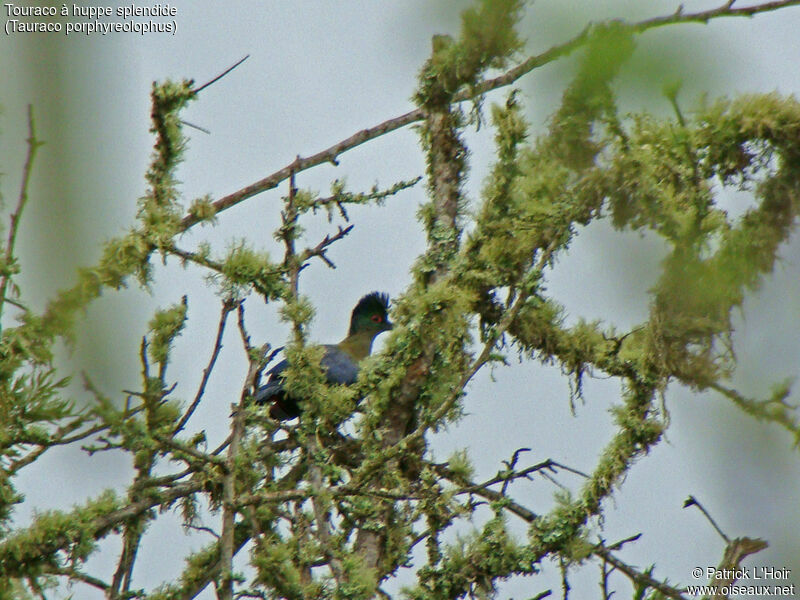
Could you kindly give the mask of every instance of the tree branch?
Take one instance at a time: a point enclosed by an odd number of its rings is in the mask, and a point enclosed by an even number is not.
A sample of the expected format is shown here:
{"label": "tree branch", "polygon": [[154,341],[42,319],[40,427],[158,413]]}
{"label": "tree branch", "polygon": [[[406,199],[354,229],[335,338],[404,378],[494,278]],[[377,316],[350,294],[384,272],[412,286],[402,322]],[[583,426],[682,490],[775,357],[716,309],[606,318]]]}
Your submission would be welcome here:
{"label": "tree branch", "polygon": [[595,545],[592,552],[603,558],[607,562],[623,573],[633,582],[656,590],[665,596],[674,600],[687,600],[679,590],[653,578],[649,574],[641,572],[622,561],[612,554],[610,550],[601,545]]}
{"label": "tree branch", "polygon": [[[361,130],[326,149],[304,158],[298,157],[291,163],[279,170],[239,190],[217,200],[212,205],[216,214],[260,193],[273,189],[292,175],[328,162],[338,166],[338,156],[366,142],[426,118],[427,112],[420,107],[397,117],[389,119],[375,126]],[[453,96],[453,102],[461,102],[474,99],[490,91],[510,85],[531,71],[572,53],[589,42],[593,28],[591,24],[575,37],[561,44],[555,45],[546,51],[529,58],[500,76],[482,81],[472,88],[461,91]],[[800,4],[800,0],[780,0],[736,9],[727,3],[715,9],[691,13],[676,12],[670,15],[648,19],[630,24],[619,23],[637,33],[672,24],[694,22],[707,23],[713,19],[723,17],[749,17],[759,13],[772,11]],[[200,218],[192,214],[187,214],[181,220],[178,231],[184,232],[199,222]]]}
{"label": "tree branch", "polygon": [[227,472],[223,478],[223,506],[222,529],[220,541],[220,552],[221,574],[217,592],[219,600],[232,600],[234,595],[233,588],[233,558],[236,552],[235,535],[235,518],[237,513],[236,464],[239,454],[241,442],[245,432],[245,406],[253,391],[256,378],[261,367],[260,360],[253,359],[250,343],[250,338],[244,326],[244,310],[241,302],[237,307],[240,332],[245,351],[250,360],[249,369],[240,396],[239,404],[233,406],[233,421],[231,427],[230,443],[227,451],[226,462]]}
{"label": "tree branch", "polygon": [[[341,154],[366,142],[385,134],[422,119],[422,112],[419,108],[398,117],[386,121],[374,127],[362,130],[324,150],[305,158],[297,157],[293,162],[281,169],[233,193],[219,199],[213,203],[214,212],[219,213],[251,197],[268,190],[273,189],[292,175],[327,162],[337,165],[337,157]],[[201,220],[193,214],[188,214],[180,221],[179,232],[186,231]]]}
{"label": "tree branch", "polygon": [[222,341],[228,316],[231,311],[235,309],[236,303],[227,298],[222,304],[217,332],[211,357],[206,367],[203,371],[203,375],[194,399],[181,418],[173,430],[172,435],[174,436],[182,430],[198,406],[203,396],[208,381],[222,348]]}
{"label": "tree branch", "polygon": [[28,105],[28,135],[27,142],[28,148],[23,170],[21,185],[16,207],[10,218],[10,222],[3,261],[3,275],[0,281],[0,317],[2,313],[12,272],[12,265],[15,260],[14,253],[15,244],[23,211],[28,201],[28,193],[33,163],[39,147],[44,143],[36,138],[34,117],[32,105]]}

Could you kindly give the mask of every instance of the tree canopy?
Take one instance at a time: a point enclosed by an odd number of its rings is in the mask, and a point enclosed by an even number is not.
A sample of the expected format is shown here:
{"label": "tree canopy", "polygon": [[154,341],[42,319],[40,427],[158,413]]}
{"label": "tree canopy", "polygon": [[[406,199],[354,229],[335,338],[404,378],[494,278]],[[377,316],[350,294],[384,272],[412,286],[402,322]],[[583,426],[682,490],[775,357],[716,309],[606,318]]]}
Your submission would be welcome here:
{"label": "tree canopy", "polygon": [[[670,383],[721,393],[749,415],[784,428],[799,442],[800,431],[788,384],[779,384],[769,398],[753,399],[731,387],[733,315],[774,270],[800,211],[800,102],[777,93],[708,99],[689,113],[680,109],[677,86],[665,89],[675,115],[620,114],[612,82],[635,50],[637,37],[650,29],[777,10],[798,2],[782,1],[739,7],[733,1],[699,13],[682,12],[638,22],[596,22],[570,40],[528,58],[518,24],[526,7],[520,0],[478,0],[463,12],[458,36],[435,36],[430,56],[420,70],[414,110],[359,132],[311,156],[301,158],[226,197],[185,199],[175,173],[179,162],[192,160],[181,113],[206,87],[189,80],[154,83],[151,93],[154,147],[134,226],[105,245],[99,263],[79,270],[76,284],[53,297],[42,312],[31,311],[17,282],[16,238],[41,142],[32,109],[22,191],[10,210],[0,270],[0,308],[4,317],[0,353],[0,598],[44,597],[59,580],[94,587],[108,598],[191,599],[212,586],[219,598],[387,598],[386,578],[407,571],[412,582],[398,595],[414,599],[491,597],[508,577],[537,575],[544,560],[557,560],[566,574],[592,561],[602,565],[602,598],[612,597],[607,575],[616,570],[631,580],[636,598],[687,598],[683,573],[664,581],[616,556],[632,539],[609,543],[600,537],[605,509],[634,465],[662,441],[670,423],[664,400]],[[439,463],[428,450],[429,436],[463,417],[463,399],[476,372],[516,359],[559,365],[579,400],[585,377],[602,376],[617,380],[622,391],[611,407],[616,428],[593,466],[545,512],[514,494],[513,482],[577,469],[553,459],[526,464],[526,447],[498,461],[497,476],[476,481],[467,449]],[[307,336],[315,308],[298,286],[303,271],[313,260],[334,266],[327,252],[351,232],[349,206],[379,206],[423,180],[427,199],[417,212],[428,246],[411,266],[412,284],[392,303],[393,328],[379,353],[363,361],[356,385],[331,387],[322,375],[320,349]],[[193,342],[181,336],[191,312],[191,296],[154,314],[140,346],[141,385],[137,390],[101,390],[84,374],[89,402],[75,402],[62,394],[70,375],[56,367],[57,343],[72,340],[83,310],[105,292],[151,284],[160,259],[200,267],[220,297],[217,333],[198,388],[189,402],[173,398],[177,376],[168,369],[174,346]],[[626,331],[600,321],[567,322],[563,303],[548,290],[548,275],[586,225],[607,219],[616,230],[653,233],[666,247],[645,320]],[[50,448],[84,444],[88,453],[127,453],[134,467],[126,491],[110,489],[69,510],[39,512],[29,525],[15,524],[14,507],[24,501],[13,482]],[[301,173],[410,124],[416,126],[426,163],[424,176],[357,193],[337,179],[328,196],[299,186]],[[226,210],[282,185],[281,225],[274,234],[284,247],[283,257],[270,256],[249,240],[236,240],[227,247],[184,247],[183,233],[224,219]],[[307,403],[299,421],[277,422],[251,398],[282,340],[261,341],[249,333],[247,308],[263,301],[277,305],[291,332],[286,388]],[[210,531],[211,543],[186,557],[186,569],[157,589],[139,588],[133,567],[150,527],[165,511],[179,511],[186,528]],[[236,327],[248,361],[246,375],[219,406],[230,421],[230,435],[214,448],[191,419],[215,370],[226,328]],[[579,64],[545,133],[534,137],[522,111],[526,99],[515,84],[529,72],[575,53]],[[494,133],[494,163],[477,202],[470,205],[463,190],[470,154],[464,131],[489,126]],[[733,570],[767,544],[760,539],[736,538],[707,563]],[[89,572],[85,562],[108,536],[119,536],[122,549],[112,573]],[[720,207],[719,195],[729,189],[748,191],[754,203],[739,217]],[[317,211],[326,211],[333,230],[321,240],[309,239],[302,222]],[[506,101],[484,106],[487,92],[507,87]],[[552,593],[529,578],[535,598]],[[719,576],[712,583],[731,585],[736,578]],[[511,532],[521,522],[527,535]]]}

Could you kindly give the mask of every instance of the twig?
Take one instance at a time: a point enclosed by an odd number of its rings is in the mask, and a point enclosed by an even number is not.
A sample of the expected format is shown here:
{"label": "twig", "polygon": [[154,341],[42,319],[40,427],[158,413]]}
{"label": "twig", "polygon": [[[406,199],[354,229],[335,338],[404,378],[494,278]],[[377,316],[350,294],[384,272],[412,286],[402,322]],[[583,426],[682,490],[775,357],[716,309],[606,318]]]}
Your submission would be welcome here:
{"label": "twig", "polygon": [[209,378],[222,348],[222,341],[227,320],[229,314],[235,307],[235,303],[229,299],[223,300],[214,346],[211,357],[206,367],[203,371],[203,376],[194,399],[172,432],[173,436],[180,432],[185,426],[199,404],[203,396]]}
{"label": "twig", "polygon": [[[342,562],[336,555],[336,551],[331,542],[330,513],[322,507],[319,497],[323,492],[323,478],[320,466],[314,462],[313,456],[309,455],[308,460],[312,461],[309,471],[309,479],[313,493],[311,500],[312,507],[316,523],[316,531],[318,540],[325,554],[335,581],[341,586],[345,579],[345,574]],[[316,453],[318,450],[316,438],[312,436],[309,449],[310,453]]]}
{"label": "twig", "polygon": [[503,488],[502,493],[505,494],[509,482],[523,477],[528,478],[531,473],[539,472],[545,470],[550,470],[555,472],[559,468],[582,476],[585,478],[590,478],[587,474],[552,460],[548,459],[537,464],[519,471],[512,471],[500,472],[492,478],[476,486],[480,488],[484,488],[498,483],[503,482]]}
{"label": "twig", "polygon": [[182,249],[173,243],[167,246],[166,250],[170,253],[182,259],[182,266],[187,262],[191,262],[219,273],[224,273],[225,269],[223,264],[219,262],[192,251]]}
{"label": "twig", "polygon": [[464,486],[453,492],[457,495],[464,494],[472,494],[477,495],[491,501],[502,501],[505,508],[529,523],[538,518],[537,514],[525,507],[515,502],[497,491],[489,489],[483,485],[466,482],[457,477],[444,465],[438,464],[428,463],[426,464],[441,476],[455,483]]}
{"label": "twig", "polygon": [[202,452],[186,444],[177,441],[169,437],[159,435],[155,435],[154,439],[169,448],[180,453],[184,453],[205,463],[216,466],[222,469],[224,473],[227,473],[228,465],[227,461],[217,456]]}
{"label": "twig", "polygon": [[[207,556],[216,557],[204,564],[204,569],[192,571],[192,577],[183,581],[179,588],[169,590],[169,597],[178,600],[194,600],[208,585],[212,581],[216,579],[221,571],[223,563],[219,555],[220,542],[218,540],[206,555]],[[246,532],[246,528],[245,524],[239,524],[236,529],[236,535],[233,554],[236,555],[250,539]]]}
{"label": "twig", "polygon": [[80,415],[71,422],[57,428],[49,440],[45,443],[38,444],[38,447],[22,457],[14,461],[5,469],[5,473],[10,476],[22,468],[33,462],[51,447],[57,445],[64,445],[82,439],[109,427],[105,425],[99,425],[91,428],[81,433],[68,437],[64,437],[69,433],[77,429],[87,421],[89,417],[86,415]]}
{"label": "twig", "polygon": [[[249,506],[256,506],[269,503],[277,503],[300,500],[304,501],[310,497],[312,492],[308,490],[293,489],[288,490],[266,491],[260,491],[253,493],[240,495],[237,501],[237,508],[243,508]],[[332,494],[335,495],[347,495],[345,494]]]}
{"label": "twig", "polygon": [[695,506],[699,509],[719,535],[720,535],[726,543],[730,545],[731,541],[717,524],[710,514],[694,496],[691,495],[684,501],[683,508]]}
{"label": "twig", "polygon": [[337,233],[332,236],[328,235],[318,244],[313,248],[307,248],[298,256],[298,261],[301,265],[311,258],[317,256],[326,263],[329,268],[336,269],[335,264],[327,258],[326,253],[328,247],[335,242],[343,238],[350,233],[354,226],[350,225],[344,228],[339,226]]}
{"label": "twig", "polygon": [[207,533],[211,535],[218,540],[220,539],[220,535],[211,528],[210,527],[188,524],[190,525],[186,525],[186,528],[195,531]]}
{"label": "twig", "polygon": [[[140,345],[140,361],[142,365],[142,377],[144,384],[144,389],[148,389],[147,382],[150,376],[149,371],[149,364],[147,356],[147,352],[148,344],[146,336],[143,336]],[[143,399],[147,398],[146,394],[139,394]],[[138,395],[134,392],[126,392],[134,395]]]}
{"label": "twig", "polygon": [[88,539],[100,539],[114,529],[125,523],[136,519],[156,506],[167,506],[178,499],[195,493],[202,490],[204,483],[197,481],[190,481],[153,496],[149,496],[130,503],[124,507],[94,518],[84,524],[79,530],[74,528],[55,535],[51,535],[35,544],[35,550],[27,546],[20,548],[18,540],[12,537],[0,542],[0,555],[5,555],[12,551],[18,556],[34,551],[37,559],[48,559],[60,551],[77,542],[85,543]]}
{"label": "twig", "polygon": [[[224,264],[200,253],[182,249],[173,243],[165,244],[165,249],[168,253],[180,258],[182,265],[189,262],[199,265],[222,275],[227,276]],[[259,279],[250,283],[255,290],[265,295],[270,293]],[[263,276],[278,275],[282,274],[284,270],[281,268],[267,270]]]}
{"label": "twig", "polygon": [[252,392],[261,362],[252,357],[250,338],[245,327],[243,302],[239,302],[237,306],[238,324],[243,345],[249,359],[249,369],[240,396],[238,404],[233,406],[233,415],[230,438],[226,456],[227,472],[223,479],[223,507],[222,528],[220,542],[220,582],[218,588],[218,600],[233,600],[233,560],[236,550],[235,538],[236,496],[236,467],[241,441],[245,432],[245,406]]}
{"label": "twig", "polygon": [[14,250],[21,217],[28,200],[28,192],[33,163],[39,147],[44,143],[36,138],[34,117],[32,105],[28,105],[28,136],[27,140],[28,149],[23,169],[21,185],[16,207],[14,211],[10,216],[10,223],[4,255],[4,274],[0,283],[0,315],[1,317],[11,274],[9,270],[14,260]]}
{"label": "twig", "polygon": [[218,75],[206,83],[197,88],[192,91],[195,95],[204,89],[208,87],[219,80],[225,76],[240,65],[250,57],[249,53],[242,58],[234,64]]}
{"label": "twig", "polygon": [[[145,514],[140,521],[135,519],[124,523],[122,538],[122,548],[108,593],[109,600],[117,600],[128,596],[136,560],[147,521],[155,517]],[[150,436],[157,437],[156,412],[159,404],[174,388],[166,389],[165,379],[167,360],[163,358],[159,363],[158,372],[159,392],[151,391],[150,366],[147,357],[148,341],[144,336],[140,346],[140,359],[142,366],[143,405],[144,409],[146,430]],[[150,449],[146,452],[138,452],[135,462],[136,472],[129,493],[130,497],[136,500],[150,479],[157,452],[157,449]],[[183,304],[186,305],[187,298],[183,295]],[[129,447],[124,449],[133,452]]]}
{"label": "twig", "polygon": [[237,324],[246,355],[249,357],[252,349],[250,342],[250,337],[246,330],[245,321],[244,301],[242,301],[237,304]]}
{"label": "twig", "polygon": [[24,577],[27,583],[29,588],[35,595],[39,600],[48,600],[36,576],[29,576]]}
{"label": "twig", "polygon": [[247,382],[241,395],[240,401],[234,412],[232,427],[232,436],[227,455],[228,472],[223,479],[223,509],[222,530],[220,544],[221,575],[218,591],[218,600],[233,600],[233,574],[234,534],[236,510],[235,505],[236,496],[235,487],[235,463],[239,450],[240,440],[244,433],[243,404],[249,393]]}
{"label": "twig", "polygon": [[641,538],[642,534],[638,533],[618,541],[613,544],[609,546],[604,546],[607,550],[612,551],[616,551],[622,548],[625,544],[637,541]]}
{"label": "twig", "polygon": [[[109,429],[110,425],[96,425],[83,431],[70,436],[65,435],[73,431],[90,418],[84,414],[75,419],[72,423],[59,427],[47,443],[43,444],[38,444],[38,448],[30,452],[24,456],[12,462],[6,470],[7,475],[11,475],[33,462],[52,447],[62,445],[68,445],[74,442],[79,441],[105,430]],[[145,407],[141,405],[129,410],[126,417],[129,417],[142,411]]]}
{"label": "twig", "polygon": [[[143,528],[139,522],[125,523],[122,544],[122,548],[115,573],[113,577],[109,592],[109,599],[114,600],[126,597],[131,584],[132,574],[143,532]],[[132,486],[133,490],[141,489],[140,483],[149,477],[152,460],[151,458],[147,465],[139,470]]]}
{"label": "twig", "polygon": [[177,481],[178,481],[189,475],[193,475],[196,471],[196,468],[190,467],[186,467],[183,471],[159,477],[152,477],[141,483],[142,488],[149,487],[175,487]]}
{"label": "twig", "polygon": [[[530,452],[531,448],[518,448],[513,454],[511,461],[503,461],[507,468],[507,473],[513,474],[521,453],[526,452]],[[503,476],[503,486],[502,484],[501,494],[505,495],[508,487],[514,478]],[[502,476],[499,472],[497,476]]]}
{"label": "twig", "polygon": [[226,449],[230,443],[231,439],[231,438],[230,434],[215,450],[211,452],[211,456],[216,456],[222,453],[222,451]]}
{"label": "twig", "polygon": [[[297,189],[295,179],[295,171],[289,173],[289,187],[288,194],[285,200],[285,208],[281,212],[282,225],[279,231],[285,247],[283,265],[289,275],[290,293],[293,300],[297,300],[299,293],[299,274],[303,264],[296,259],[295,239],[297,223],[299,216],[295,202]],[[293,329],[296,340],[300,338],[301,333],[299,324],[293,320]]]}
{"label": "twig", "polygon": [[208,135],[212,134],[211,133],[208,129],[202,127],[182,119],[181,118],[180,123],[186,126],[197,130]]}
{"label": "twig", "polygon": [[28,307],[21,302],[10,297],[4,296],[2,298],[3,302],[6,302],[17,308],[24,311],[28,311]]}
{"label": "twig", "polygon": [[101,590],[106,591],[110,588],[110,585],[100,579],[82,572],[74,568],[56,568],[47,571],[53,574],[67,577],[71,580],[75,580],[80,581]]}
{"label": "twig", "polygon": [[600,544],[593,547],[593,553],[599,556],[618,570],[626,575],[632,582],[652,588],[656,590],[665,596],[677,600],[687,600],[678,589],[655,579],[647,573],[643,573],[614,556],[609,549]]}
{"label": "twig", "polygon": [[602,559],[600,566],[601,576],[600,586],[602,594],[602,600],[611,600],[611,598],[615,592],[613,591],[609,591],[609,576],[615,569],[613,566],[610,570],[608,567],[609,563],[606,559]]}
{"label": "twig", "polygon": [[[785,389],[785,393],[766,400],[757,400],[745,397],[736,390],[728,388],[717,382],[713,382],[709,386],[732,401],[741,410],[757,419],[776,423],[794,435],[796,439],[800,438],[800,424],[793,417],[792,411],[796,411],[797,407],[785,401],[789,391],[788,385]],[[780,406],[782,410],[771,410],[776,404]]]}
{"label": "twig", "polygon": [[686,122],[677,100],[677,96],[680,87],[680,83],[665,85],[664,92],[673,109],[674,112],[679,123],[682,127],[686,127]]}

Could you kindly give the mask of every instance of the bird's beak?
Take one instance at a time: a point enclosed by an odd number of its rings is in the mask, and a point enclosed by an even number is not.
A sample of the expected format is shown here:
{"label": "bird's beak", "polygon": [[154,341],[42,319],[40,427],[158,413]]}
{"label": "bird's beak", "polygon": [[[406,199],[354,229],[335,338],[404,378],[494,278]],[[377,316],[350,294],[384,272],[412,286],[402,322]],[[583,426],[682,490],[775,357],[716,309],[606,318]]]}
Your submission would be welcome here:
{"label": "bird's beak", "polygon": [[385,328],[385,330],[392,330],[394,326],[394,324],[387,319],[384,324]]}

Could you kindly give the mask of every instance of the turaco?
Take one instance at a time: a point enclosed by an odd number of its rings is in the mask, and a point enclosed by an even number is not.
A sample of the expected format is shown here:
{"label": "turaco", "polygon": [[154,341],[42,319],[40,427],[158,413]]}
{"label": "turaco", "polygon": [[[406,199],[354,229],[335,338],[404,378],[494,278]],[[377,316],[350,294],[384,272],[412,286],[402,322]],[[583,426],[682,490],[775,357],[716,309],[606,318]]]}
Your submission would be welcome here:
{"label": "turaco", "polygon": [[[340,343],[333,345],[325,345],[321,365],[326,374],[328,383],[350,385],[356,381],[359,369],[358,363],[370,354],[374,338],[379,334],[392,328],[392,324],[388,319],[389,295],[377,292],[373,292],[361,298],[352,311],[348,335]],[[273,419],[286,420],[299,417],[302,412],[303,399],[290,396],[284,390],[282,373],[290,364],[284,359],[269,371],[267,383],[259,388],[255,397],[256,402],[260,404],[272,403],[269,414]]]}

